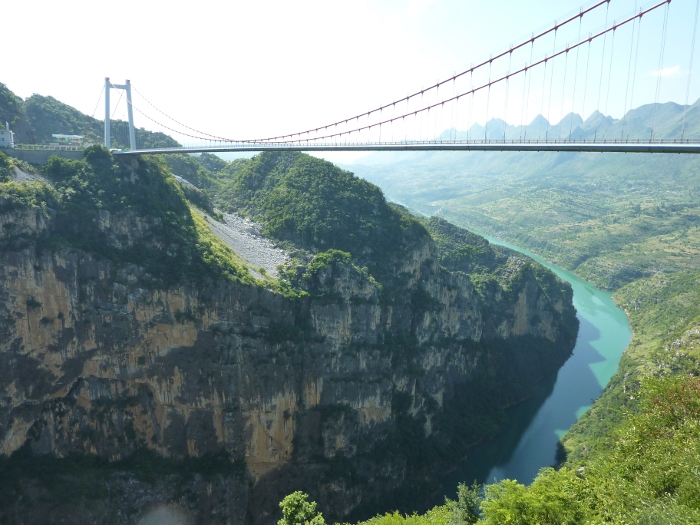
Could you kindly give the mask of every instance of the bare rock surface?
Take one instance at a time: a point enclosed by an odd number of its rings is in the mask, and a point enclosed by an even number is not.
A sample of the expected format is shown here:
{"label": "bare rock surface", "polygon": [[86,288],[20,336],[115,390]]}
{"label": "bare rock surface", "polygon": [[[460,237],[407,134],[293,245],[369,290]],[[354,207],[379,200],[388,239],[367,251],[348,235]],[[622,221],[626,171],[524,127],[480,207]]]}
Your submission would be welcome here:
{"label": "bare rock surface", "polygon": [[[264,268],[267,274],[273,277],[278,277],[277,266],[286,262],[290,258],[284,250],[278,248],[268,239],[261,235],[262,229],[261,225],[251,220],[235,214],[224,214],[224,222],[220,223],[210,217],[204,216],[213,232],[234,251],[255,269]],[[252,275],[260,277],[258,272],[251,270]]]}
{"label": "bare rock surface", "polygon": [[48,184],[52,183],[47,179],[41,175],[36,173],[27,172],[15,167],[14,171],[11,176],[13,182],[17,182],[32,181],[39,181]]}

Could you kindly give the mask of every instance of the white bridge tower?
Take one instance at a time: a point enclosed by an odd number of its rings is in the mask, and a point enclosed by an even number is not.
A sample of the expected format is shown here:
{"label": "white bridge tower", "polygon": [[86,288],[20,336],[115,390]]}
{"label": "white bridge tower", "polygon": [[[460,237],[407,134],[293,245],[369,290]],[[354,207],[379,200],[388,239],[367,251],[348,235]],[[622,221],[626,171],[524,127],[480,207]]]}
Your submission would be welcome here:
{"label": "white bridge tower", "polygon": [[104,132],[104,145],[108,150],[111,146],[110,112],[110,88],[121,89],[126,91],[129,132],[130,150],[136,150],[135,131],[133,117],[132,99],[130,79],[123,85],[115,85],[111,83],[109,77],[105,77],[105,109]]}

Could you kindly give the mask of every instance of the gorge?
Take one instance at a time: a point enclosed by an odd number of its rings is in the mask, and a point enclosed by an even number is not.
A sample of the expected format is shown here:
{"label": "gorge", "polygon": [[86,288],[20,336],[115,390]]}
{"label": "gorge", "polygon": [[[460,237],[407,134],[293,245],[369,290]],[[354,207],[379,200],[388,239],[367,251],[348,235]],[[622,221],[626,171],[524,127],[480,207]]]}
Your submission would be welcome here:
{"label": "gorge", "polygon": [[[463,456],[472,444],[496,432],[506,419],[505,407],[532,395],[538,380],[555,371],[569,356],[578,331],[569,287],[540,265],[438,219],[425,221],[386,201],[378,188],[325,162],[300,154],[266,154],[206,170],[210,158],[118,161],[102,148],[92,147],[83,161],[51,160],[41,171],[49,182],[14,183],[11,165],[0,195],[2,234],[2,318],[0,439],[3,449],[2,519],[51,523],[56,515],[69,515],[71,523],[89,523],[104,515],[115,523],[130,523],[151,506],[165,501],[177,505],[201,523],[268,523],[276,519],[277,502],[288,492],[302,488],[318,499],[329,520],[368,515],[436,489],[434,472]],[[253,272],[212,233],[200,213],[217,214],[205,193],[185,189],[170,172],[202,187],[217,181],[218,208],[254,219],[292,258],[277,279]]]}

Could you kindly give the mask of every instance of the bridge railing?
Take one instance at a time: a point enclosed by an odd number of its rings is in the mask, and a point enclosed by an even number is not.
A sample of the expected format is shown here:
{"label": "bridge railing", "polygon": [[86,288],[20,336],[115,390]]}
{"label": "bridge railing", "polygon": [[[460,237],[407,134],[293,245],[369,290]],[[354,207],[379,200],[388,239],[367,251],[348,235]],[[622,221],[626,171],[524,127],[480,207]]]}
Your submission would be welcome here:
{"label": "bridge railing", "polygon": [[[401,146],[424,145],[450,145],[517,144],[547,145],[552,144],[699,144],[700,140],[696,139],[649,139],[635,139],[503,139],[418,140],[346,142],[323,142],[311,140],[276,142],[239,141],[212,141],[208,142],[169,148],[156,148],[160,150],[176,150],[199,149],[206,147],[248,147],[258,149],[267,147],[277,149],[286,147],[295,148],[308,146],[341,147],[354,146],[358,147],[369,146]],[[128,150],[118,150],[123,153]]]}
{"label": "bridge railing", "polygon": [[81,151],[85,148],[82,146],[56,145],[58,146],[42,144],[15,144],[13,149],[26,150],[39,150],[62,151]]}

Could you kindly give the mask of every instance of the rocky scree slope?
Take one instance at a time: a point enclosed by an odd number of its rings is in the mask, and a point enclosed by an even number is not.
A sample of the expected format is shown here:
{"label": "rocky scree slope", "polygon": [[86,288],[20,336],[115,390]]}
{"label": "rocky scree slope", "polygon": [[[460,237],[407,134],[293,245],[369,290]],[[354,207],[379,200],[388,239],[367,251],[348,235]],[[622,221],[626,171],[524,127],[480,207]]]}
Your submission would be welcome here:
{"label": "rocky scree slope", "polygon": [[[571,354],[577,329],[570,288],[537,264],[481,243],[479,271],[470,265],[468,235],[443,224],[426,224],[443,239],[436,243],[425,225],[399,208],[390,206],[377,188],[325,162],[303,155],[260,155],[217,174],[231,209],[262,223],[268,236],[293,248],[296,258],[275,281],[256,281],[192,210],[181,188],[160,160],[119,161],[97,146],[80,162],[53,159],[41,171],[53,183],[0,183],[0,437],[3,484],[0,490],[0,522],[26,521],[88,523],[107,515],[115,523],[131,523],[155,504],[167,503],[189,514],[195,523],[269,523],[276,520],[277,503],[285,493],[302,488],[324,503],[328,519],[366,515],[431,488],[436,473],[467,452],[469,445],[496,431],[508,406],[527,396],[537,379],[555,370]],[[439,263],[449,255],[454,264],[452,271]]]}

